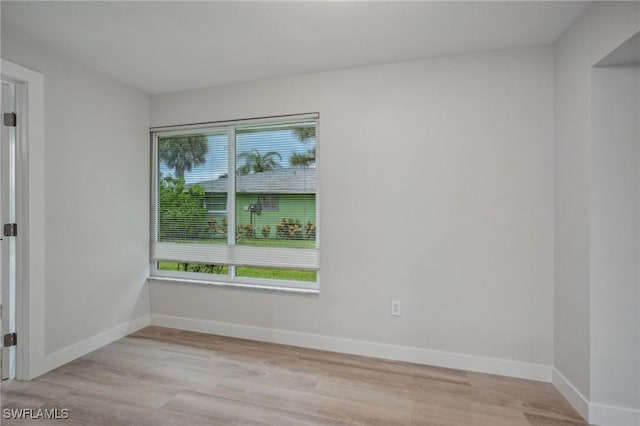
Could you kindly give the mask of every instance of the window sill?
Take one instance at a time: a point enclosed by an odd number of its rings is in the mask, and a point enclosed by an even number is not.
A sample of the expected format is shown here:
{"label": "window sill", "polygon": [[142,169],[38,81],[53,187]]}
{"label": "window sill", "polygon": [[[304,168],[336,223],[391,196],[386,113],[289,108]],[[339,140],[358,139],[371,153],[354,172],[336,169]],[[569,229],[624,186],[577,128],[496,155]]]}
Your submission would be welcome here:
{"label": "window sill", "polygon": [[287,287],[271,285],[236,283],[221,281],[214,281],[193,279],[173,277],[149,276],[146,281],[170,282],[173,283],[186,284],[203,285],[219,287],[226,287],[253,290],[300,294],[319,295],[319,289],[310,289]]}

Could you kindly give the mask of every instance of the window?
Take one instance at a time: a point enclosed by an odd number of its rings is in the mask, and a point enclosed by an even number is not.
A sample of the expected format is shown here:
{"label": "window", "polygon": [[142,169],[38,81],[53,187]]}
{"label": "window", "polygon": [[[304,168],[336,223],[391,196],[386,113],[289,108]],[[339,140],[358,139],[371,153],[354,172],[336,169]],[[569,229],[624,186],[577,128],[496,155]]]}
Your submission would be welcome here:
{"label": "window", "polygon": [[260,204],[263,211],[279,211],[279,203],[278,194],[264,194],[258,196],[258,203]]}
{"label": "window", "polygon": [[208,214],[218,214],[226,216],[227,212],[226,208],[227,204],[227,197],[226,193],[215,193],[211,192],[209,193],[205,193],[205,208]]}
{"label": "window", "polygon": [[315,114],[268,120],[245,120],[196,127],[192,126],[152,129],[153,155],[151,202],[151,270],[154,277],[248,286],[317,290],[319,262],[317,175],[316,159],[318,118]]}

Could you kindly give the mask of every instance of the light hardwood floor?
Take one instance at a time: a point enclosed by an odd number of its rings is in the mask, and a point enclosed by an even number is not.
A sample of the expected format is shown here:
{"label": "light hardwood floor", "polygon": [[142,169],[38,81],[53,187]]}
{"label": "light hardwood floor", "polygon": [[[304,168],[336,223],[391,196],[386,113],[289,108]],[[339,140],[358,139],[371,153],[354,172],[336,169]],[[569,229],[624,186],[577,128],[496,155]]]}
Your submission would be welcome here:
{"label": "light hardwood floor", "polygon": [[576,426],[587,424],[551,384],[484,374],[298,348],[157,327],[148,327],[46,374],[31,382],[2,382],[2,408],[67,408],[70,416],[69,420],[48,421],[1,420],[3,425],[49,424],[116,425],[258,425],[344,425],[365,424],[369,425],[510,426]]}

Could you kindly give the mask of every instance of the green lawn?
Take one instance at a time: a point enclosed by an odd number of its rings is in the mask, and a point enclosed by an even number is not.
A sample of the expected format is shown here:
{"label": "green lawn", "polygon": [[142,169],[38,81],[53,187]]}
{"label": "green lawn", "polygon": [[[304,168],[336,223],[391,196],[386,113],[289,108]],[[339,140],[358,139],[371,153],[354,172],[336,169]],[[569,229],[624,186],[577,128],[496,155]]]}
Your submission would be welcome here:
{"label": "green lawn", "polygon": [[[279,269],[271,268],[261,268],[240,266],[236,268],[236,276],[241,277],[308,282],[314,282],[318,279],[316,271],[308,270]],[[293,240],[271,239],[245,239],[237,241],[238,245],[246,245],[262,247],[312,248],[315,248],[315,241],[311,240]],[[221,266],[214,271],[208,270],[202,270],[200,265],[191,264],[187,267],[187,271],[196,272],[216,273],[224,275],[228,275],[229,271],[227,266]],[[184,271],[184,264],[180,264],[176,262],[164,261],[159,261],[159,270]],[[220,244],[226,241],[218,239],[219,240],[201,240],[193,242],[199,243]]]}
{"label": "green lawn", "polygon": [[316,282],[317,278],[316,271],[310,270],[277,269],[269,268],[265,268],[245,267],[236,267],[236,276],[241,277],[260,278],[278,280],[298,281],[309,282]]}
{"label": "green lawn", "polygon": [[[260,278],[264,279],[283,280],[291,281],[314,282],[317,280],[317,276],[316,271],[308,270],[279,269],[271,268],[261,268],[240,266],[236,268],[236,275],[239,277]],[[159,261],[159,270],[176,271],[184,271],[184,264],[178,264],[177,262],[163,261]],[[228,275],[228,266],[222,266],[220,271],[217,271],[217,274]],[[201,272],[192,270],[194,264],[188,265],[188,270],[192,272]],[[202,271],[211,273],[210,271]]]}

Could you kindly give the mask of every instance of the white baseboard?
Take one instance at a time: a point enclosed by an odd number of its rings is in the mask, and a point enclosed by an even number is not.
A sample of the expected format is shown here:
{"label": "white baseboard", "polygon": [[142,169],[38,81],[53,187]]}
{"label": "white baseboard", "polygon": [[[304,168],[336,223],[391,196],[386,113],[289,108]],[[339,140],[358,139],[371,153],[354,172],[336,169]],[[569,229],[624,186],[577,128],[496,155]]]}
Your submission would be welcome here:
{"label": "white baseboard", "polygon": [[600,426],[640,426],[640,410],[629,409],[625,408],[604,405],[591,402],[566,379],[558,370],[554,368],[552,382],[559,391],[584,418],[588,420],[590,424]]}
{"label": "white baseboard", "polygon": [[389,344],[289,331],[180,317],[156,314],[151,314],[151,324],[159,326],[253,340],[366,356],[442,367],[480,372],[547,382],[551,382],[551,366],[487,357],[455,353]]}
{"label": "white baseboard", "polygon": [[591,403],[589,409],[589,417],[588,419],[591,424],[601,426],[640,426],[640,410],[631,409],[604,405],[601,404]]}
{"label": "white baseboard", "polygon": [[150,319],[147,314],[131,321],[122,324],[91,337],[51,354],[45,356],[44,373],[52,370],[71,361],[87,354],[117,340],[125,336],[149,325]]}
{"label": "white baseboard", "polygon": [[553,384],[559,391],[579,413],[584,419],[589,419],[589,401],[580,391],[555,368],[553,368],[552,381]]}

